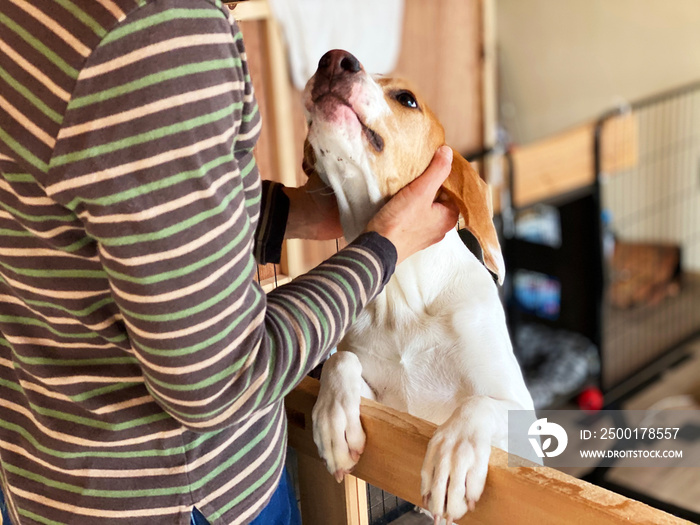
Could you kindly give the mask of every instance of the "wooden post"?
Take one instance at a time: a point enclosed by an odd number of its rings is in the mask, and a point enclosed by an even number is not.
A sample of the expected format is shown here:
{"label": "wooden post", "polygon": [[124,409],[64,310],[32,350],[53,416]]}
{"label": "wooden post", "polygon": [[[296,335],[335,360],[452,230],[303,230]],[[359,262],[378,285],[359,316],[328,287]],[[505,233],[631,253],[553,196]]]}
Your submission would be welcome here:
{"label": "wooden post", "polygon": [[363,480],[354,476],[350,475],[343,481],[345,490],[345,498],[347,513],[347,521],[349,525],[369,525],[367,493],[367,483]]}
{"label": "wooden post", "polygon": [[301,503],[301,512],[304,525],[326,525],[331,524],[368,525],[366,482],[353,476],[347,476],[342,483],[337,483],[330,475],[321,460],[304,454],[298,454],[299,487]]}

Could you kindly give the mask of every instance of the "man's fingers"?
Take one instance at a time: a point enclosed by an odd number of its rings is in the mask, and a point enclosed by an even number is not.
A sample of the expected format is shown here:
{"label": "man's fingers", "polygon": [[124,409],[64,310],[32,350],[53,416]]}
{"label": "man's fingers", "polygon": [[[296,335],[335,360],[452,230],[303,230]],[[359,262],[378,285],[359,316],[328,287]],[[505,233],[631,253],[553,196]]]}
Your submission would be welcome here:
{"label": "man's fingers", "polygon": [[430,164],[424,173],[411,183],[412,188],[420,193],[425,192],[433,197],[437,192],[449,175],[453,156],[453,152],[451,148],[447,146],[441,146],[436,152]]}
{"label": "man's fingers", "polygon": [[456,202],[450,197],[443,193],[439,193],[437,198],[435,202],[436,205],[440,205],[448,209],[449,213],[458,217],[460,212],[459,208]]}

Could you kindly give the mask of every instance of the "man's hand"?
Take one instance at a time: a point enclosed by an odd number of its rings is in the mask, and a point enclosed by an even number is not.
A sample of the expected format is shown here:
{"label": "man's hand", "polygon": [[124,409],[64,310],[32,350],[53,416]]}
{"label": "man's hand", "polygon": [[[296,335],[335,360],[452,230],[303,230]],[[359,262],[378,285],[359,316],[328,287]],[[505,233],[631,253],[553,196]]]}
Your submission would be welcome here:
{"label": "man's hand", "polygon": [[324,184],[317,176],[310,176],[304,186],[294,188],[286,187],[282,189],[290,201],[289,214],[284,238],[291,239],[331,240],[339,238],[343,235],[336,198],[331,189]]}
{"label": "man's hand", "polygon": [[417,252],[441,240],[448,231],[455,226],[459,215],[459,210],[454,202],[441,193],[436,202],[436,194],[450,173],[452,157],[452,150],[444,145],[436,153],[431,163],[424,173],[398,192],[375,216],[368,224],[367,231],[376,231],[391,241],[396,248],[398,257],[397,264]]}

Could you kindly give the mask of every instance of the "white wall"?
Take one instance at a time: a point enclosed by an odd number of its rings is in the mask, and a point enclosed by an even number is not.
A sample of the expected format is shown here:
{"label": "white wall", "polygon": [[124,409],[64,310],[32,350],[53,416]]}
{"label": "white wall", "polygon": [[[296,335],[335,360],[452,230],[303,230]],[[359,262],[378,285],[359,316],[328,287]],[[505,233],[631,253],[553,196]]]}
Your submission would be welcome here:
{"label": "white wall", "polygon": [[700,0],[497,0],[497,35],[498,33],[501,119],[517,142],[527,143],[557,132],[584,121],[594,119],[603,111],[623,100],[633,100],[648,94],[700,79]]}

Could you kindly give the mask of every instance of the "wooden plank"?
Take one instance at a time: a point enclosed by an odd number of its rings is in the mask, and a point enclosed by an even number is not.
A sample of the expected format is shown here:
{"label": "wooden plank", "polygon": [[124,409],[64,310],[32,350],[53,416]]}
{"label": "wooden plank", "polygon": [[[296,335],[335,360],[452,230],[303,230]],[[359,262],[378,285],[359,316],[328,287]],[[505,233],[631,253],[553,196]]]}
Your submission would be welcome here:
{"label": "wooden plank", "polygon": [[294,134],[292,107],[292,90],[289,80],[285,49],[279,24],[271,18],[264,23],[264,35],[266,47],[267,83],[266,95],[268,102],[268,119],[267,124],[271,130],[273,143],[276,155],[276,175],[275,180],[289,186],[296,186],[295,151],[297,144]]}
{"label": "wooden plank", "polygon": [[[496,14],[495,0],[480,0],[482,45],[483,54],[481,76],[482,96],[483,143],[485,148],[491,148],[497,145],[498,135],[497,63]],[[500,212],[503,193],[507,187],[505,164],[503,157],[496,155],[489,155],[480,163],[482,169],[476,168],[480,175],[491,187],[491,194],[494,213]]]}
{"label": "wooden plank", "polygon": [[[595,123],[588,123],[530,145],[513,147],[512,152],[514,171],[514,191],[513,200],[515,205],[521,207],[558,196],[591,184],[595,181],[594,158],[594,143]],[[602,131],[601,136],[603,170],[610,174],[634,166],[638,160],[637,120],[633,115],[624,115],[608,121]]]}
{"label": "wooden plank", "polygon": [[445,128],[447,142],[458,151],[463,152],[478,150],[483,146],[482,103],[482,53],[480,0],[445,0],[426,2],[422,0],[406,0],[402,41],[396,74],[411,81],[416,87]]}
{"label": "wooden plank", "polygon": [[481,44],[483,53],[481,74],[483,126],[484,145],[490,147],[496,145],[498,128],[498,104],[496,87],[497,77],[497,62],[496,13],[495,0],[480,0],[481,24]]}
{"label": "wooden plank", "polygon": [[[457,523],[482,524],[506,523],[510,525],[559,525],[563,523],[575,525],[619,525],[633,523],[637,525],[666,525],[691,523],[648,506],[546,467],[532,467],[525,463],[516,467],[508,467],[508,455],[501,450],[493,447],[485,491],[474,512],[470,513]],[[418,506],[421,502],[420,485],[420,471],[428,442],[436,427],[431,423],[368,400],[362,399],[361,418],[367,437],[366,449],[352,474]],[[289,420],[289,443],[302,455],[318,457],[312,434],[311,412],[318,393],[318,381],[307,378],[285,399]],[[326,471],[325,478],[330,485],[336,483]]]}
{"label": "wooden plank", "polygon": [[[242,20],[240,24],[245,40],[249,66],[263,123],[261,134],[255,149],[255,156],[262,179],[278,181],[288,186],[297,186],[299,182],[296,175],[297,155],[296,151],[302,149],[303,137],[299,140],[294,131],[294,126],[292,109],[294,102],[286,62],[284,45],[281,37],[279,25],[269,16],[269,9],[256,4],[268,3],[249,0],[238,4],[235,10],[236,17]],[[284,244],[281,264],[278,268],[278,283],[288,282],[290,277],[305,273],[304,265],[299,263],[299,259],[305,251],[299,240]],[[266,290],[274,287],[267,282]],[[256,12],[264,16],[252,16]],[[287,257],[289,251],[293,256]],[[307,265],[309,269],[314,265]]]}
{"label": "wooden plank", "polygon": [[[262,179],[279,181],[289,186],[300,186],[306,181],[306,176],[301,169],[303,145],[306,134],[306,124],[303,112],[301,93],[293,88],[288,74],[284,48],[277,24],[271,25],[269,20],[246,16],[240,23],[245,42],[250,72],[263,122],[261,134],[255,149],[255,156]],[[305,273],[336,252],[336,241],[313,241],[291,240],[284,244],[281,264],[278,268],[278,284],[288,282],[290,278]],[[270,283],[269,276],[263,269],[266,292],[275,287]],[[240,4],[235,11],[237,17],[248,2]]]}
{"label": "wooden plank", "polygon": [[264,291],[268,293],[276,288],[285,284],[292,281],[291,277],[284,275],[279,275],[276,277],[268,278],[261,281],[260,284]]}
{"label": "wooden plank", "polygon": [[[275,159],[276,175],[273,179],[288,186],[297,186],[305,182],[306,176],[300,175],[301,165],[300,151],[303,151],[303,144],[306,132],[302,135],[295,131],[295,106],[301,102],[301,95],[292,87],[286,59],[286,53],[280,26],[274,19],[270,18],[265,25],[268,73],[268,88],[266,94],[270,109],[268,121],[275,150]],[[310,253],[308,241],[296,240],[288,240],[283,255],[282,264],[283,272],[293,278],[306,272],[323,260]]]}
{"label": "wooden plank", "polygon": [[345,493],[345,498],[347,513],[347,521],[348,525],[369,525],[368,505],[367,496],[367,483],[363,480],[351,475],[347,475],[343,482]]}
{"label": "wooden plank", "polygon": [[232,2],[224,2],[230,9],[234,9],[234,17],[239,21],[263,20],[271,18],[272,14],[267,0],[242,0],[244,1]]}
{"label": "wooden plank", "polygon": [[331,523],[340,525],[347,523],[347,517],[345,505],[345,489],[343,484],[338,484],[332,479],[330,484],[326,478],[327,471],[323,462],[316,457],[298,454],[298,475],[301,512],[304,525],[325,525]]}
{"label": "wooden plank", "polygon": [[298,457],[298,475],[302,518],[304,525],[345,525],[368,525],[368,519],[366,489],[366,482],[350,475],[340,484],[331,479],[322,461],[317,457],[301,454]]}
{"label": "wooden plank", "polygon": [[608,175],[612,175],[636,165],[639,158],[639,129],[637,115],[633,113],[629,113],[608,120],[602,130],[601,139],[601,155],[603,172]]}
{"label": "wooden plank", "polygon": [[[240,27],[244,37],[248,59],[248,65],[260,112],[263,123],[258,141],[254,149],[254,153],[261,178],[265,180],[278,180],[276,137],[273,133],[275,127],[268,125],[268,121],[273,121],[275,117],[274,109],[270,102],[272,97],[268,90],[271,84],[270,77],[274,73],[268,66],[268,43],[266,26],[268,22],[264,20],[250,20],[240,21]],[[269,264],[258,267],[260,281],[273,282],[273,285],[267,284],[264,288],[268,291],[274,287],[274,271],[277,271],[278,284],[288,280],[286,266]]]}
{"label": "wooden plank", "polygon": [[273,279],[278,276],[282,274],[281,269],[279,265],[270,263],[271,264],[260,265],[259,263],[257,266],[257,278],[258,282],[262,282],[269,279]]}
{"label": "wooden plank", "polygon": [[276,161],[274,143],[275,139],[267,122],[273,118],[272,109],[269,103],[268,87],[270,83],[269,77],[270,73],[267,63],[267,44],[265,38],[265,21],[244,21],[239,24],[244,38],[250,74],[263,123],[258,141],[255,147],[254,152],[260,175],[264,180],[276,180]]}
{"label": "wooden plank", "polygon": [[562,194],[592,183],[594,179],[593,144],[593,124],[588,124],[530,145],[513,148],[512,153],[514,172],[514,191],[513,200],[515,205],[521,207]]}

